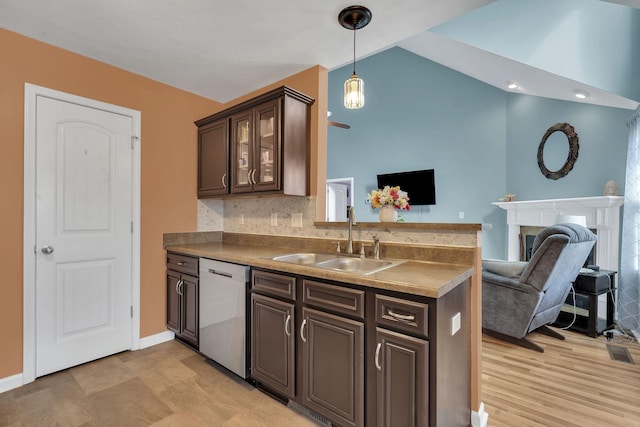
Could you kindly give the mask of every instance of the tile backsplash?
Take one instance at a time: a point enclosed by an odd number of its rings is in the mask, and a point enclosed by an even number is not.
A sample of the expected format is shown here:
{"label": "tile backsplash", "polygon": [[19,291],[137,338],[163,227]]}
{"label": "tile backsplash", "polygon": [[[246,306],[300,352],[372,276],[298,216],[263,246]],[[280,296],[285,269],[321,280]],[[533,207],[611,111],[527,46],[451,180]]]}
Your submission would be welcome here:
{"label": "tile backsplash", "polygon": [[[347,227],[314,227],[316,204],[316,197],[252,197],[220,200],[206,199],[198,200],[198,231],[223,231],[227,233],[239,233],[301,237],[314,237],[347,240]],[[478,246],[478,233],[443,230],[385,230],[356,227],[353,233],[354,241],[371,242],[376,235],[381,241],[419,245],[430,245],[474,247]]]}

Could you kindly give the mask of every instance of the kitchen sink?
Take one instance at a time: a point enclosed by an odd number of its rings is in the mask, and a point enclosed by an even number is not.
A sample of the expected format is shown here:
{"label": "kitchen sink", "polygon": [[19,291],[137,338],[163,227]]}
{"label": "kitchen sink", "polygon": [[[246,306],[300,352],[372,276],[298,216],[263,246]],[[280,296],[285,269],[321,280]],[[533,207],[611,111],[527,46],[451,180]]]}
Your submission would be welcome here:
{"label": "kitchen sink", "polygon": [[307,265],[314,264],[325,261],[330,260],[335,258],[335,255],[328,254],[310,253],[296,253],[292,254],[284,255],[272,258],[272,260],[277,261],[298,264]]}
{"label": "kitchen sink", "polygon": [[295,253],[270,258],[275,261],[303,265],[328,270],[339,271],[366,275],[381,271],[400,264],[405,261],[399,260],[366,259],[337,254],[301,253]]}

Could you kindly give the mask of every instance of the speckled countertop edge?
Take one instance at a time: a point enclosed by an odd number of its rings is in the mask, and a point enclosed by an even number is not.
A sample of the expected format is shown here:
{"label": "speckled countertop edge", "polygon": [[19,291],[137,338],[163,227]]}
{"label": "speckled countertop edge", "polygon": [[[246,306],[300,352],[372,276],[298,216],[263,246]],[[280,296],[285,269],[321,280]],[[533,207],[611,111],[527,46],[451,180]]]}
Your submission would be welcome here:
{"label": "speckled countertop edge", "polygon": [[286,248],[279,249],[274,247],[232,243],[219,242],[179,244],[166,246],[165,250],[182,254],[247,265],[254,267],[275,270],[287,273],[340,282],[434,298],[441,297],[472,276],[474,271],[473,266],[426,261],[407,260],[395,266],[379,272],[368,275],[355,274],[275,261],[270,259],[277,256],[296,252]]}

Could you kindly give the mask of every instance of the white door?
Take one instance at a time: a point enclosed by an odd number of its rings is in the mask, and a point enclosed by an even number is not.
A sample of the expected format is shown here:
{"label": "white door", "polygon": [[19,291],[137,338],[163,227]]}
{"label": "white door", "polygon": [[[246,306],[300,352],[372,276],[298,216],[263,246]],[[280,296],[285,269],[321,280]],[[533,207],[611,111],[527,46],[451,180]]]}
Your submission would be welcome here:
{"label": "white door", "polygon": [[35,233],[36,269],[35,274],[36,376],[40,376],[131,348],[132,340],[132,144],[132,117],[42,96],[38,96],[36,103],[36,150]]}
{"label": "white door", "polygon": [[348,191],[348,187],[346,184],[334,182],[327,182],[327,221],[332,222],[336,221],[341,222],[347,221]]}

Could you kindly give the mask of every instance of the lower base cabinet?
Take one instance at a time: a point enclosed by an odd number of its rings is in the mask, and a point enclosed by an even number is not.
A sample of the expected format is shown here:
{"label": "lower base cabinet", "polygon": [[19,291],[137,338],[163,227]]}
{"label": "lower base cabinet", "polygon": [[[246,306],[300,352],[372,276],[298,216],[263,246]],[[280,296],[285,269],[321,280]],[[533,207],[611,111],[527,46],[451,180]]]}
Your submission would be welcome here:
{"label": "lower base cabinet", "polygon": [[428,354],[429,346],[426,340],[387,330],[377,327],[376,336],[375,364],[377,372],[377,427],[408,427],[429,426],[428,407],[425,403],[429,401],[428,386]]}
{"label": "lower base cabinet", "polygon": [[[258,386],[284,399],[295,403],[341,427],[467,427],[470,423],[470,279],[437,299],[365,288],[348,284],[324,282],[304,277],[254,269],[252,273],[251,376]],[[461,316],[461,330],[451,334],[451,318]]]}
{"label": "lower base cabinet", "polygon": [[167,305],[166,324],[168,329],[174,332],[177,338],[198,350],[199,346],[199,293],[198,260],[199,259],[171,253],[167,253]]}
{"label": "lower base cabinet", "polygon": [[295,398],[295,355],[294,351],[295,341],[294,304],[256,294],[251,294],[251,358],[252,376],[255,380],[266,384],[275,391],[288,398]]}
{"label": "lower base cabinet", "polygon": [[310,408],[343,426],[364,426],[364,323],[305,307],[302,312],[303,317],[300,334],[303,344],[303,380],[302,401],[303,405]]}

